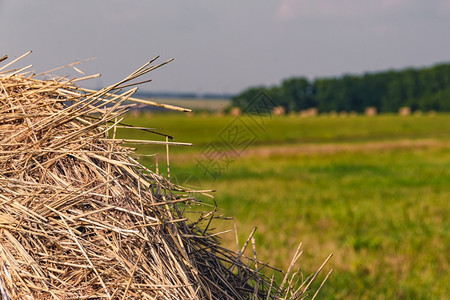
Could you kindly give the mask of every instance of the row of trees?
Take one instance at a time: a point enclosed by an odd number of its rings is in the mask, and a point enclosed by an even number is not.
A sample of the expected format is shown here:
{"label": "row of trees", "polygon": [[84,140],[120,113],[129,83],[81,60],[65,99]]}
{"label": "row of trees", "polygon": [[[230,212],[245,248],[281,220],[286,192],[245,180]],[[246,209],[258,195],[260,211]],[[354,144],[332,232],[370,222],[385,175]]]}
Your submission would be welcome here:
{"label": "row of trees", "polygon": [[398,71],[390,71],[374,73],[367,73],[361,76],[347,75],[336,78],[321,78],[311,81],[303,77],[286,79],[279,86],[267,87],[254,87],[246,90],[232,98],[232,105],[244,108],[263,89],[271,96],[273,100],[288,111],[298,111],[314,107],[323,112],[336,111],[350,111],[363,112],[366,107],[372,106],[381,112],[396,112],[401,106],[408,106],[413,110],[425,110],[450,111],[450,63],[436,65],[432,67],[416,69],[410,68]]}

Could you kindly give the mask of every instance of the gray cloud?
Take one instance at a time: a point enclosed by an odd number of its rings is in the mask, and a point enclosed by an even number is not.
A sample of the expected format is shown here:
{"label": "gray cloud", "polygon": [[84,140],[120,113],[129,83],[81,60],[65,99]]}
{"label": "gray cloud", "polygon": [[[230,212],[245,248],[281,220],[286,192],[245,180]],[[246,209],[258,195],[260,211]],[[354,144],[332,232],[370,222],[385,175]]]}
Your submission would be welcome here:
{"label": "gray cloud", "polygon": [[302,0],[260,1],[256,0],[215,2],[205,0],[181,1],[170,0],[162,1],[141,0],[127,1],[112,0],[107,2],[97,0],[87,1],[52,1],[0,0],[0,27],[9,29],[3,31],[0,52],[15,58],[29,50],[35,51],[27,61],[40,71],[91,57],[98,58],[79,67],[87,74],[101,72],[103,77],[89,84],[95,88],[98,84],[109,84],[120,79],[155,55],[161,55],[163,59],[174,57],[175,61],[152,74],[153,82],[140,89],[211,92],[237,92],[251,85],[279,83],[281,79],[291,76],[303,76],[314,77],[415,66],[428,65],[450,59],[450,41],[447,37],[450,24],[450,0],[440,0],[425,2],[417,0],[387,0],[371,1],[349,0]]}

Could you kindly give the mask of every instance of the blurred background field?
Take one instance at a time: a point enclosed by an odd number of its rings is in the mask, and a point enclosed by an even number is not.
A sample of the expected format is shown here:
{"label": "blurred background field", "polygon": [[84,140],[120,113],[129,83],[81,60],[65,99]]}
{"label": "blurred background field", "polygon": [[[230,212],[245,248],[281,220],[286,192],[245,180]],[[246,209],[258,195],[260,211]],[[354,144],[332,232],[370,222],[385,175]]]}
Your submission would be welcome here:
{"label": "blurred background field", "polygon": [[[450,132],[450,114],[421,115],[401,117],[396,115],[337,117],[323,116],[307,118],[288,116],[265,118],[262,128],[248,116],[235,117],[206,114],[157,114],[139,113],[128,119],[129,124],[154,128],[175,137],[175,141],[195,143],[193,147],[170,147],[172,180],[191,187],[215,189],[215,200],[221,213],[235,218],[241,247],[253,227],[257,227],[256,238],[259,259],[286,271],[298,242],[303,242],[302,270],[306,274],[313,272],[331,252],[334,256],[328,267],[336,270],[319,294],[325,299],[442,299],[448,297],[450,238],[449,230]],[[224,131],[237,119],[246,125],[254,140],[237,155],[220,142]],[[220,152],[225,154],[231,159],[214,177],[197,163],[205,160],[205,149],[212,144],[217,145]],[[140,161],[153,170],[157,159],[159,172],[166,174],[164,147],[139,146],[139,152],[157,156],[142,157]],[[152,133],[122,130],[118,136],[137,139]],[[227,248],[236,249],[234,233],[227,233],[221,236]],[[231,221],[218,221],[213,223],[217,232],[234,228]],[[210,198],[202,197],[204,201],[213,204]]]}

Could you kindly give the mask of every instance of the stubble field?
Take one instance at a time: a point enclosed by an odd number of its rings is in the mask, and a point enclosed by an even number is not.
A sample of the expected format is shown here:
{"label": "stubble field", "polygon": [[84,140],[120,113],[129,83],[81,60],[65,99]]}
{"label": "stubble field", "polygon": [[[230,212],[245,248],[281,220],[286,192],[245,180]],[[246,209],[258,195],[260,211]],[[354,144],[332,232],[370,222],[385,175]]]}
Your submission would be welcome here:
{"label": "stubble field", "polygon": [[[175,137],[175,141],[195,143],[193,147],[170,147],[170,169],[172,180],[191,187],[215,189],[215,200],[221,213],[235,218],[241,247],[253,227],[258,227],[255,236],[259,259],[281,269],[286,269],[299,242],[303,242],[302,271],[306,274],[313,272],[331,252],[333,256],[326,269],[334,268],[334,272],[321,291],[320,296],[325,299],[441,299],[448,298],[450,238],[449,227],[450,171],[450,115],[443,114],[400,117],[394,115],[308,118],[290,117],[252,118],[248,116],[236,117],[219,117],[211,115],[156,114],[144,115],[130,117],[127,122],[138,126],[151,127]],[[157,159],[160,173],[166,173],[165,147],[140,146],[138,152],[157,155],[140,159],[142,163],[155,171]],[[156,138],[151,133],[121,130],[119,136],[135,139],[146,137]],[[221,236],[226,247],[236,249],[236,242],[233,232]],[[217,232],[233,228],[233,222],[216,221],[215,226]],[[206,202],[213,203],[208,197],[201,197]]]}

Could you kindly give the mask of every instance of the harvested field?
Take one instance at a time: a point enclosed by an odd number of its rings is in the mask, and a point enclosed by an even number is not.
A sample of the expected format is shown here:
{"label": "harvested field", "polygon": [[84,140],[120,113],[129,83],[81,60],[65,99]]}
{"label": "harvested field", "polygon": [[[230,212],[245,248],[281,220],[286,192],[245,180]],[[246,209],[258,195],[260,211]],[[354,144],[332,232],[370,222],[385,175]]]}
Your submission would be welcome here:
{"label": "harvested field", "polygon": [[[198,165],[197,160],[203,158],[205,146],[219,140],[218,135],[235,118],[199,117],[189,118],[188,126],[175,127],[183,121],[181,113],[168,116],[171,121],[164,125],[162,116],[155,115],[153,119],[136,118],[128,122],[141,126],[151,124],[178,138],[194,142],[194,147],[173,149],[171,157],[173,179],[190,186],[215,188],[215,200],[225,214],[235,217],[240,239],[245,241],[247,232],[257,225],[256,239],[259,258],[281,269],[288,269],[290,252],[300,239],[305,246],[302,265],[304,273],[311,272],[329,252],[334,254],[331,264],[335,271],[320,291],[319,298],[328,299],[445,299],[450,293],[449,282],[449,208],[450,188],[450,114],[439,113],[433,116],[426,115],[402,117],[390,114],[382,114],[375,117],[331,118],[323,116],[308,118],[279,117],[265,120],[265,132],[255,130],[259,135],[259,139],[238,156],[232,156],[233,160],[215,180]],[[222,243],[235,248],[234,234],[222,235]],[[241,120],[247,124],[253,124],[251,119],[241,116]],[[223,231],[229,225],[217,226],[217,232]],[[143,158],[142,162],[150,166],[155,163]]]}
{"label": "harvested field", "polygon": [[[329,154],[346,152],[349,153],[372,152],[388,150],[415,149],[422,149],[426,148],[437,149],[446,149],[450,148],[450,142],[431,139],[423,139],[419,140],[407,140],[385,141],[357,143],[323,144],[306,144],[266,145],[249,148],[238,157],[245,158],[258,157],[263,158],[280,156],[284,156]],[[178,162],[193,160],[200,154],[196,153],[184,153],[178,152],[171,155],[172,160]],[[233,156],[233,152],[224,150],[223,153],[229,156]]]}

